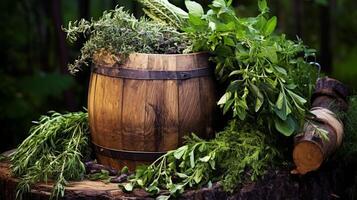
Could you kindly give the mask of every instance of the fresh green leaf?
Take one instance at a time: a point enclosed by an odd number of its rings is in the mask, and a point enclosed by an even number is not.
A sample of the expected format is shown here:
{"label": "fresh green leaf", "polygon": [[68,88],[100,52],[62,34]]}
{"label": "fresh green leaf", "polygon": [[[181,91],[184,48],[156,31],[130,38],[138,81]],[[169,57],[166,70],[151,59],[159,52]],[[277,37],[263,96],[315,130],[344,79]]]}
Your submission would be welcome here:
{"label": "fresh green leaf", "polygon": [[282,109],[284,101],[284,94],[281,92],[280,92],[277,100],[276,103],[277,108],[280,110]]}
{"label": "fresh green leaf", "polygon": [[258,4],[259,10],[263,13],[268,11],[268,8],[266,0],[258,0]]}
{"label": "fresh green leaf", "polygon": [[183,173],[177,173],[179,172],[175,173],[181,178],[188,178],[189,176]]}
{"label": "fresh green leaf", "polygon": [[284,75],[287,75],[287,71],[283,68],[278,66],[274,66],[274,69],[280,73]]}
{"label": "fresh green leaf", "polygon": [[194,153],[194,149],[190,152],[189,156],[190,154],[190,164],[193,169],[195,166],[195,160]]}
{"label": "fresh green leaf", "polygon": [[169,200],[170,198],[170,196],[162,195],[159,196],[155,199],[158,200]]}
{"label": "fresh green leaf", "polygon": [[255,111],[256,112],[258,112],[262,106],[263,105],[263,101],[261,100],[259,99],[261,98],[256,98]]}
{"label": "fresh green leaf", "polygon": [[231,93],[229,92],[228,92],[224,94],[220,99],[217,104],[218,105],[222,105],[226,103],[231,97]]}
{"label": "fresh green leaf", "polygon": [[196,184],[199,184],[201,182],[203,175],[203,174],[202,170],[197,170],[194,177],[194,182],[195,180]]}
{"label": "fresh green leaf", "polygon": [[233,48],[236,44],[233,39],[232,39],[228,37],[224,37],[224,44],[229,46],[233,46]]}
{"label": "fresh green leaf", "polygon": [[198,3],[194,1],[190,1],[186,0],[185,3],[187,10],[188,8],[189,14],[200,17],[203,16],[204,12],[204,11],[201,5]]}
{"label": "fresh green leaf", "polygon": [[287,118],[289,119],[284,121],[278,118],[275,118],[274,120],[275,124],[275,127],[279,132],[288,137],[289,136],[290,136],[294,133],[295,129],[295,126],[293,121],[291,120],[293,119]]}
{"label": "fresh green leaf", "polygon": [[264,32],[265,36],[267,36],[273,33],[275,30],[277,23],[277,19],[275,16],[273,17],[267,21],[266,26],[265,24]]}
{"label": "fresh green leaf", "polygon": [[289,95],[294,99],[294,102],[295,100],[298,104],[302,105],[306,103],[308,101],[306,100],[300,96],[290,90],[287,90]]}
{"label": "fresh green leaf", "polygon": [[186,146],[183,146],[177,149],[174,153],[174,157],[179,160],[179,159],[183,158],[182,157],[186,152],[188,148],[188,146],[184,145]]}
{"label": "fresh green leaf", "polygon": [[211,156],[209,155],[206,156],[198,159],[203,162],[208,162],[210,160]]}

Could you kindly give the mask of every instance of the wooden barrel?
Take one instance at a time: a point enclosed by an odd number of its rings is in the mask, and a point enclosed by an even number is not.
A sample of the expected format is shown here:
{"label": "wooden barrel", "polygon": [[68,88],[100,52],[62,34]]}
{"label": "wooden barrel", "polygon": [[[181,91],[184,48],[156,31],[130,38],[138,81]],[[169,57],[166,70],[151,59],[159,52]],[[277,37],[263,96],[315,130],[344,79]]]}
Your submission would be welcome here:
{"label": "wooden barrel", "polygon": [[132,171],[137,165],[151,162],[159,157],[169,150],[175,149],[184,143],[183,137],[193,133],[203,138],[209,138],[213,133],[212,124],[214,111],[216,107],[216,102],[213,73],[208,61],[208,55],[204,53],[163,55],[159,54],[145,54],[136,53],[129,55],[124,64],[118,64],[115,58],[105,55],[96,56],[89,87],[88,104],[89,119],[92,143],[99,163],[119,169],[127,165]]}

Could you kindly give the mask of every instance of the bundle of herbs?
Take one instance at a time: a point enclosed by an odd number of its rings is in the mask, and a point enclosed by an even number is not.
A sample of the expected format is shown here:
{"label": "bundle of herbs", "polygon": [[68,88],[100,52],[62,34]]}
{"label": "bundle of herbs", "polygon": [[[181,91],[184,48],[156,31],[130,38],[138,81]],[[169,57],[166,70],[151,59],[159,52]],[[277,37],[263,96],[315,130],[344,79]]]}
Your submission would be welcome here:
{"label": "bundle of herbs", "polygon": [[274,140],[266,134],[264,134],[251,126],[237,127],[237,121],[232,121],[228,127],[223,131],[217,134],[216,138],[209,141],[203,140],[194,135],[187,139],[187,144],[177,149],[169,152],[157,160],[149,166],[140,167],[136,170],[135,177],[130,178],[129,183],[120,185],[127,191],[132,191],[134,187],[142,187],[152,194],[159,194],[161,189],[168,190],[171,195],[163,195],[159,198],[166,199],[176,196],[184,192],[185,188],[209,186],[214,182],[221,181],[225,190],[232,191],[241,183],[247,181],[253,181],[262,175],[269,166],[272,166],[279,157],[279,152],[275,147]]}
{"label": "bundle of herbs", "polygon": [[[81,50],[81,55],[68,69],[74,74],[84,65],[88,65],[98,52],[113,55],[117,62],[124,62],[126,57],[132,52],[147,53],[177,53],[207,51],[211,53],[211,60],[216,63],[216,75],[227,87],[225,93],[218,103],[223,109],[223,113],[232,112],[233,120],[225,130],[217,134],[215,139],[208,141],[193,136],[187,139],[187,144],[176,150],[170,151],[150,166],[138,168],[134,176],[129,179],[129,183],[121,185],[130,192],[134,187],[141,187],[153,194],[159,194],[162,189],[169,190],[170,194],[161,198],[168,198],[179,194],[189,187],[209,186],[213,181],[222,181],[225,190],[231,191],[239,184],[248,180],[255,180],[279,158],[275,142],[277,137],[270,133],[279,132],[286,136],[296,133],[304,120],[312,90],[317,77],[317,71],[307,62],[307,58],[314,55],[314,51],[306,48],[301,41],[294,42],[281,35],[273,34],[277,21],[276,17],[269,17],[266,0],[258,0],[258,5],[261,13],[255,17],[238,17],[231,6],[232,0],[213,0],[206,14],[200,4],[192,1],[185,1],[188,13],[171,4],[166,0],[137,0],[143,4],[146,13],[152,20],[144,18],[137,19],[120,8],[107,12],[98,20],[87,21],[83,20],[69,24],[66,30],[68,39],[73,42],[83,36],[89,38]],[[88,147],[87,136],[88,128],[87,113],[78,113],[62,115],[54,112],[53,116],[43,116],[38,125],[31,129],[31,135],[20,147],[12,159],[12,169],[14,174],[22,178],[19,187],[19,195],[29,190],[30,185],[39,181],[46,181],[51,178],[56,181],[52,197],[63,196],[67,180],[82,179],[85,172],[82,153]],[[107,172],[100,172],[94,178],[103,177],[107,178]]]}
{"label": "bundle of herbs", "polygon": [[17,189],[17,198],[21,198],[23,194],[30,191],[30,186],[38,182],[46,182],[52,179],[55,183],[51,198],[57,198],[64,195],[65,186],[68,180],[80,180],[84,177],[85,171],[85,167],[82,161],[88,152],[88,136],[89,132],[88,127],[88,116],[87,112],[82,112],[62,114],[55,112],[50,112],[50,116],[42,116],[38,122],[30,130],[30,135],[17,149],[15,153],[11,158],[11,168],[13,175],[20,178],[20,182]]}
{"label": "bundle of herbs", "polygon": [[[211,60],[216,63],[216,74],[218,79],[228,85],[225,93],[218,103],[223,109],[224,114],[229,111],[233,112],[233,117],[249,123],[256,122],[269,128],[272,132],[277,131],[287,136],[297,132],[303,123],[308,106],[308,100],[311,95],[317,76],[317,70],[306,61],[310,57],[314,57],[314,50],[306,48],[300,40],[296,42],[286,39],[285,35],[279,35],[273,34],[277,24],[277,18],[268,16],[269,9],[265,0],[257,0],[260,13],[257,17],[238,17],[231,5],[232,0],[214,0],[205,14],[201,5],[193,1],[185,1],[188,10],[187,17],[182,17],[183,22],[179,28],[187,34],[192,43],[189,49],[194,52],[201,51],[207,51],[212,53]],[[147,6],[147,11],[153,15],[157,12],[157,8]],[[163,21],[170,22],[164,17],[158,17]],[[139,0],[145,7],[146,0]],[[168,12],[169,6],[161,11]],[[169,12],[175,12],[174,8]],[[161,2],[157,0],[152,3]],[[152,18],[156,20],[158,16]]]}
{"label": "bundle of herbs", "polygon": [[[161,189],[169,190],[171,196],[161,196],[165,199],[181,193],[188,187],[200,187],[215,181],[222,181],[225,189],[231,191],[241,183],[248,179],[255,180],[277,159],[278,155],[276,145],[277,136],[271,133],[279,132],[286,136],[290,136],[297,132],[305,120],[305,115],[309,106],[308,103],[317,78],[317,70],[308,63],[307,59],[314,56],[314,51],[305,47],[300,40],[296,42],[286,39],[285,35],[273,35],[277,21],[276,17],[269,17],[267,4],[265,0],[258,0],[258,6],[261,13],[256,17],[243,18],[237,16],[231,5],[232,1],[214,0],[210,6],[210,10],[205,14],[201,5],[192,1],[184,1],[189,12],[181,18],[182,22],[178,28],[187,34],[192,43],[188,48],[191,52],[204,51],[211,52],[211,60],[216,63],[216,74],[218,79],[228,86],[225,93],[218,103],[223,109],[224,114],[231,110],[233,114],[233,121],[226,130],[218,134],[216,138],[210,141],[204,141],[194,136],[188,140],[188,144],[176,150],[169,152],[148,167],[139,168],[129,183],[121,185],[129,191],[136,187],[141,187],[154,194],[158,194]],[[166,5],[159,11],[160,0],[153,1],[149,5],[147,0],[137,0],[143,3],[149,16],[154,20],[163,21],[172,24],[165,16],[156,13],[174,13],[176,10]],[[259,131],[259,126],[264,132]]]}
{"label": "bundle of herbs", "polygon": [[125,11],[124,11],[122,7],[111,11],[105,12],[102,17],[98,20],[87,21],[83,19],[79,21],[69,23],[68,28],[64,29],[67,34],[67,38],[72,42],[83,36],[89,38],[81,49],[81,55],[73,64],[69,65],[69,70],[73,73],[77,72],[81,67],[83,65],[87,65],[97,51],[105,51],[119,57],[118,62],[124,62],[126,57],[131,53],[135,52],[140,53],[148,53],[169,54],[182,53],[190,44],[190,42],[184,33],[178,32],[175,28],[159,22],[154,22],[145,18],[136,19],[134,16]]}

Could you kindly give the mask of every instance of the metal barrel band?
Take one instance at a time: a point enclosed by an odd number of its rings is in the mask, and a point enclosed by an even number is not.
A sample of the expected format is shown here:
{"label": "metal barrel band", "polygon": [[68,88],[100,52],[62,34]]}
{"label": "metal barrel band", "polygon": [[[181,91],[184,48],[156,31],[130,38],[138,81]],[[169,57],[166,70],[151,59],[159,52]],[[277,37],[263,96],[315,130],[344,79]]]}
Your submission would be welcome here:
{"label": "metal barrel band", "polygon": [[95,152],[96,152],[101,155],[115,159],[125,160],[142,161],[146,161],[148,162],[153,161],[157,159],[166,153],[167,152],[153,152],[139,151],[135,151],[119,150],[103,147],[94,143],[92,143],[94,147]]}
{"label": "metal barrel band", "polygon": [[119,78],[129,79],[148,80],[184,80],[194,78],[210,76],[213,74],[211,68],[207,67],[208,68],[201,68],[183,71],[161,71],[149,70],[133,69],[114,67],[109,67],[95,66],[92,68],[92,72],[102,75],[107,76]]}

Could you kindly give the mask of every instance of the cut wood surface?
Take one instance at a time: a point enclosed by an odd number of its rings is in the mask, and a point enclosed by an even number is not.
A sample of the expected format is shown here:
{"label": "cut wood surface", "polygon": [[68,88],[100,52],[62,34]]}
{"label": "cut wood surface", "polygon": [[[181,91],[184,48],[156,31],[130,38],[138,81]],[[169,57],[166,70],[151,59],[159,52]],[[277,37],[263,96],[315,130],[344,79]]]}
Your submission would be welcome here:
{"label": "cut wood surface", "polygon": [[[288,169],[279,169],[269,170],[262,180],[255,182],[245,184],[233,193],[228,193],[223,191],[219,184],[215,184],[210,188],[202,188],[195,190],[189,190],[177,199],[200,200],[274,200],[288,199],[295,200],[307,200],[311,199],[318,200],[323,200],[344,199],[342,195],[338,190],[344,187],[343,183],[350,175],[347,171],[341,168],[337,165],[331,165],[324,168],[318,172],[312,173],[303,177],[298,177],[290,174]],[[145,191],[136,188],[133,193],[125,193],[120,190],[116,184],[107,184],[97,181],[90,181],[86,180],[79,182],[70,182],[70,184],[66,189],[65,196],[60,199],[71,200],[154,200],[154,197],[150,197]],[[18,180],[10,176],[9,163],[0,162],[0,200],[15,200],[15,190]],[[31,193],[25,195],[23,200],[48,200],[52,189],[51,184],[37,184],[32,187]]]}
{"label": "cut wood surface", "polygon": [[[337,80],[326,77],[317,81],[316,88],[312,98],[313,102],[312,104],[313,108],[309,111],[316,117],[305,123],[302,133],[295,137],[295,144],[293,152],[293,157],[296,168],[293,173],[305,174],[312,171],[317,170],[326,159],[335,152],[342,142],[343,138],[344,127],[342,122],[336,114],[346,111],[348,107],[347,99],[348,91],[346,87]],[[322,137],[321,134],[325,134],[326,138]]]}
{"label": "cut wood surface", "polygon": [[[183,137],[193,133],[203,138],[211,137],[213,133],[212,125],[216,102],[213,73],[189,77],[192,71],[211,70],[207,54],[201,53],[170,55],[132,53],[124,64],[117,64],[113,56],[103,53],[94,56],[95,68],[103,71],[92,71],[90,82],[88,100],[88,110],[92,141],[98,148],[96,154],[99,163],[119,169],[127,165],[132,171],[137,166],[154,160],[149,157],[158,157],[164,152],[178,148],[183,142]],[[148,75],[147,79],[135,78],[139,73],[139,76]],[[127,75],[117,75],[126,71]],[[163,78],[154,78],[159,74]],[[148,158],[143,158],[149,154]]]}

